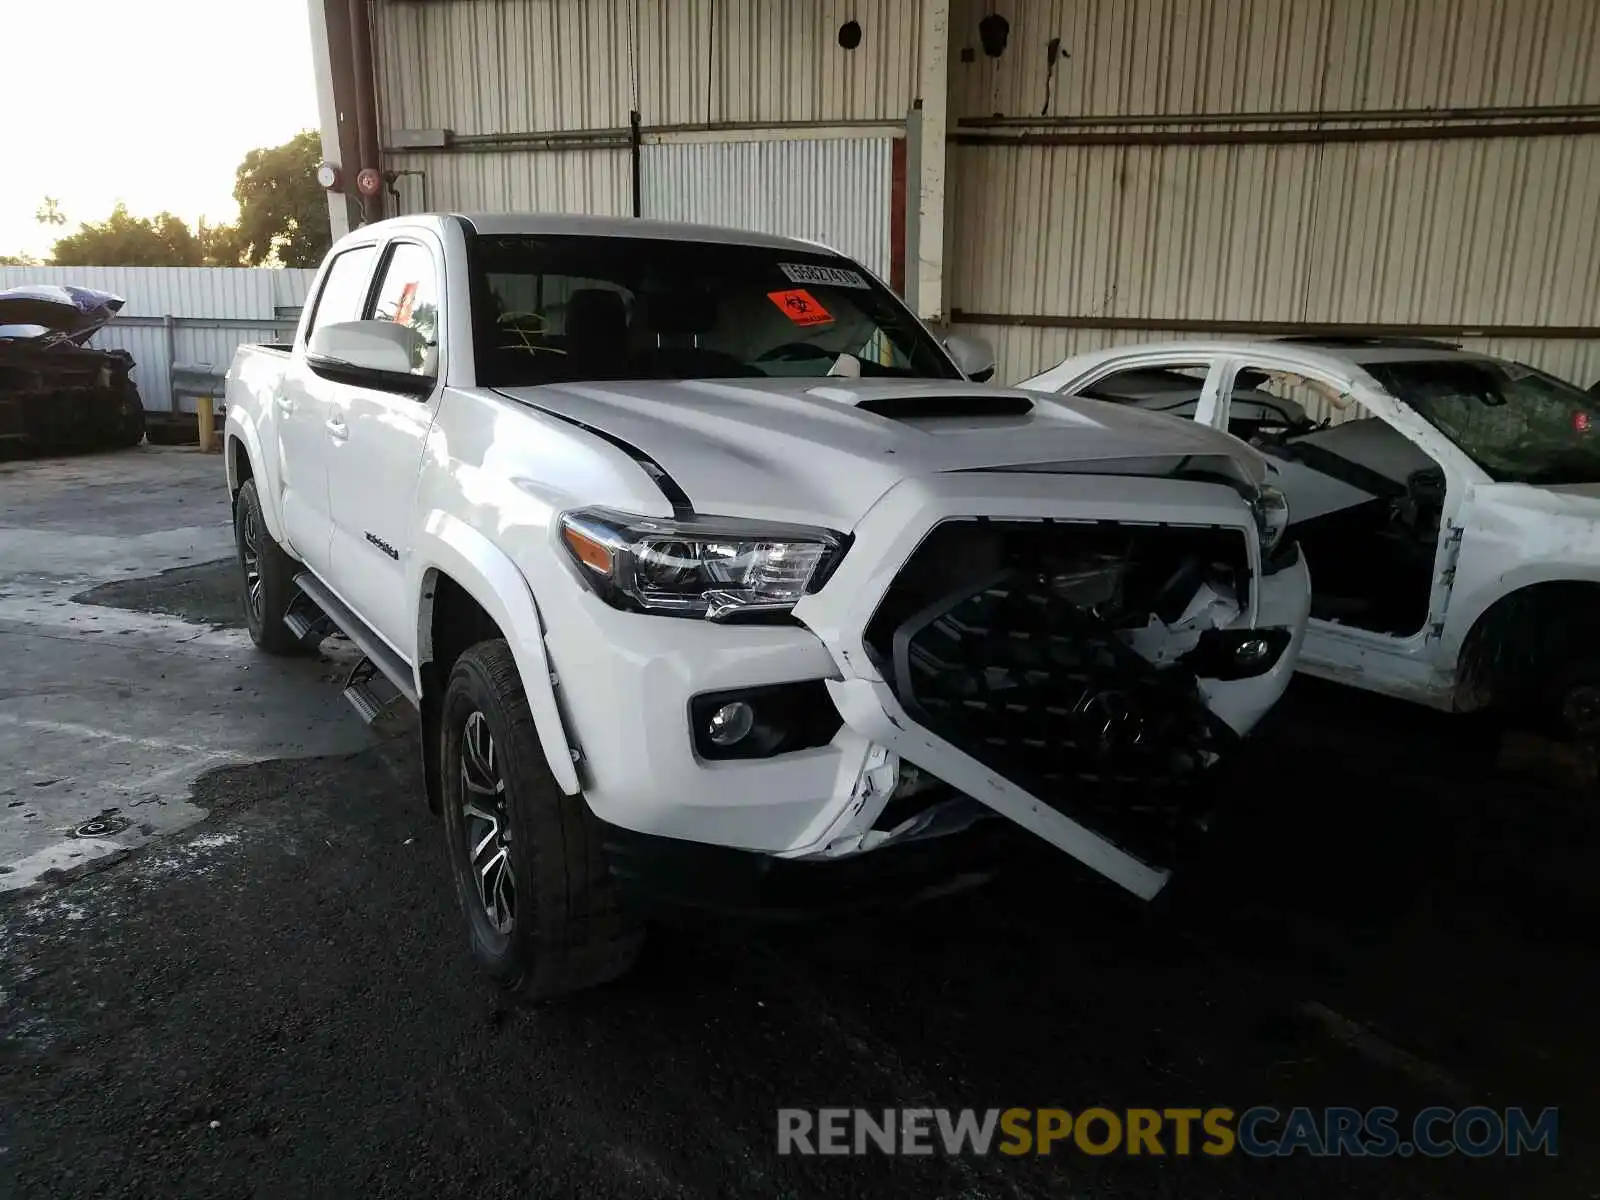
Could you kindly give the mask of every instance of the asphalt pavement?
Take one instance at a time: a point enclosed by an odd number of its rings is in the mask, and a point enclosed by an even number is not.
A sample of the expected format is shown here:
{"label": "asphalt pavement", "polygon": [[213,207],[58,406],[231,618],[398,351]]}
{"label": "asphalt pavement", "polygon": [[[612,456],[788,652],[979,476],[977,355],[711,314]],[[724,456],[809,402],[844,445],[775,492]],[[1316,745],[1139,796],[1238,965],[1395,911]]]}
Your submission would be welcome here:
{"label": "asphalt pavement", "polygon": [[[1201,860],[1149,910],[1025,842],[1002,879],[903,911],[780,929],[698,920],[654,931],[638,972],[610,988],[542,1008],[507,1004],[474,975],[406,727],[376,737],[335,705],[337,662],[279,663],[240,652],[227,562],[208,565],[194,535],[196,560],[166,574],[112,570],[124,561],[0,585],[0,652],[34,646],[30,680],[50,676],[37,642],[60,643],[54,687],[92,698],[96,679],[152,681],[149,665],[179,656],[202,677],[138,694],[164,714],[186,694],[203,713],[186,745],[210,749],[212,707],[226,715],[245,665],[264,733],[212,762],[146,744],[183,765],[165,782],[194,817],[150,832],[0,897],[0,1195],[738,1197],[1596,1197],[1597,1175],[1593,932],[1600,905],[1593,798],[1506,778],[1477,729],[1327,688],[1297,686],[1228,787],[1234,802]],[[1128,1107],[1461,1106],[1561,1106],[1560,1156],[1495,1159],[1090,1156],[1068,1146],[1048,1156],[808,1157],[777,1153],[777,1110],[792,1107]],[[77,536],[97,507],[93,479],[80,479],[64,516],[35,477],[30,508],[0,507],[0,544],[21,519]],[[159,744],[121,705],[106,699],[94,715],[49,719]],[[19,793],[39,750],[20,735],[0,742],[0,785]],[[66,845],[78,809],[42,809],[26,802]],[[136,633],[80,636],[62,630],[89,614]],[[74,785],[108,796],[109,760]],[[130,639],[147,658],[142,672],[121,657]],[[293,722],[319,727],[285,753]]]}

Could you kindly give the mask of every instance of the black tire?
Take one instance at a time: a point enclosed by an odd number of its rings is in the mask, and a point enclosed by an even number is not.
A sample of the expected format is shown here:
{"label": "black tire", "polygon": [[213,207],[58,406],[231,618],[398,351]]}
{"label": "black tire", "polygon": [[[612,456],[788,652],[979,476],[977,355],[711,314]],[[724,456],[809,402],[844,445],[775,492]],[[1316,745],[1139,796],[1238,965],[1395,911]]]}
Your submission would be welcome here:
{"label": "black tire", "polygon": [[137,446],[144,440],[146,429],[145,411],[142,403],[142,399],[136,385],[130,380],[126,384],[121,397],[121,408],[118,424],[118,444],[128,446]]}
{"label": "black tire", "polygon": [[626,973],[636,963],[644,932],[625,910],[601,853],[598,830],[582,796],[565,796],[550,772],[510,649],[504,640],[481,641],[464,652],[451,669],[441,704],[439,769],[446,841],[455,887],[468,925],[471,951],[481,968],[503,989],[531,1000],[547,999],[609,982]]}
{"label": "black tire", "polygon": [[234,509],[237,560],[240,568],[241,598],[251,639],[257,647],[270,654],[287,655],[306,653],[307,649],[282,621],[297,591],[293,580],[300,566],[272,537],[263,518],[261,506],[253,480],[245,480],[236,498]]}
{"label": "black tire", "polygon": [[1580,651],[1574,658],[1555,673],[1548,693],[1540,707],[1544,725],[1560,737],[1574,742],[1600,743],[1600,656],[1585,655]]}

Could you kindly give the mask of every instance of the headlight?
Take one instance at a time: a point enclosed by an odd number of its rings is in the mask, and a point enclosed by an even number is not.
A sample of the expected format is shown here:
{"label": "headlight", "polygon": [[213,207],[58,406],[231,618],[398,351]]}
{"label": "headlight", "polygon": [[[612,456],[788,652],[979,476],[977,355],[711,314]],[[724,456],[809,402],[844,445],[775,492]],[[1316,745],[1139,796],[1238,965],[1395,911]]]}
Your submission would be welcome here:
{"label": "headlight", "polygon": [[827,530],[716,517],[670,520],[634,516],[594,507],[565,513],[560,517],[560,537],[583,579],[612,606],[641,612],[724,621],[760,614],[786,613],[809,591],[820,585],[842,551],[843,538]]}
{"label": "headlight", "polygon": [[1259,489],[1251,506],[1258,528],[1263,558],[1275,551],[1287,528],[1290,518],[1287,499],[1279,489],[1270,485],[1263,485]]}

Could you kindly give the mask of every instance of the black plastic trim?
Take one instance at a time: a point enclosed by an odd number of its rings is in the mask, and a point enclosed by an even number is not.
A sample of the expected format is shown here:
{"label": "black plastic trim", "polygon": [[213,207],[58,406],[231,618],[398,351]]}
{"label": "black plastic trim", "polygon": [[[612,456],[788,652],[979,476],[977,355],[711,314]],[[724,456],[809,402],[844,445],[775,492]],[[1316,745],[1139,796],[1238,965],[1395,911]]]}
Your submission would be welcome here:
{"label": "black plastic trim", "polygon": [[982,883],[1014,862],[1024,861],[1035,851],[1027,835],[1001,820],[986,820],[962,832],[910,841],[836,859],[793,860],[762,853],[636,832],[596,820],[607,865],[631,907],[653,916],[676,912],[704,912],[770,921],[812,920],[864,910],[901,907]]}
{"label": "black plastic trim", "polygon": [[[730,689],[698,694],[690,699],[688,715],[693,746],[698,757],[708,761],[723,761],[765,759],[829,744],[843,723],[822,679]],[[747,702],[754,708],[756,724],[750,735],[731,747],[716,746],[704,733],[707,720],[716,708],[735,701]],[[762,737],[764,706],[769,733]],[[772,736],[772,725],[782,726],[785,732]]]}

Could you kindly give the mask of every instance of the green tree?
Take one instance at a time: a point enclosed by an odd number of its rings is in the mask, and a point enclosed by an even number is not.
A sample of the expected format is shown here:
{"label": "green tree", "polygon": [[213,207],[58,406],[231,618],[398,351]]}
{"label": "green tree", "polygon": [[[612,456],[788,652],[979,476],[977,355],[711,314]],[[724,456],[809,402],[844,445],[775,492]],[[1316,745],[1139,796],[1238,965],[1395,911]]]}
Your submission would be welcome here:
{"label": "green tree", "polygon": [[39,265],[38,260],[30,255],[24,253],[17,255],[0,255],[0,266],[30,266]]}
{"label": "green tree", "polygon": [[137,217],[130,213],[124,203],[119,202],[104,222],[86,222],[75,232],[55,241],[52,254],[53,264],[77,266],[205,266],[205,253],[200,241],[181,219],[164,210],[153,217]]}
{"label": "green tree", "polygon": [[241,209],[233,242],[244,264],[317,267],[332,243],[327,198],[316,179],[316,169],[321,160],[320,138],[316,132],[308,129],[282,145],[252,150],[238,167],[234,195]]}

